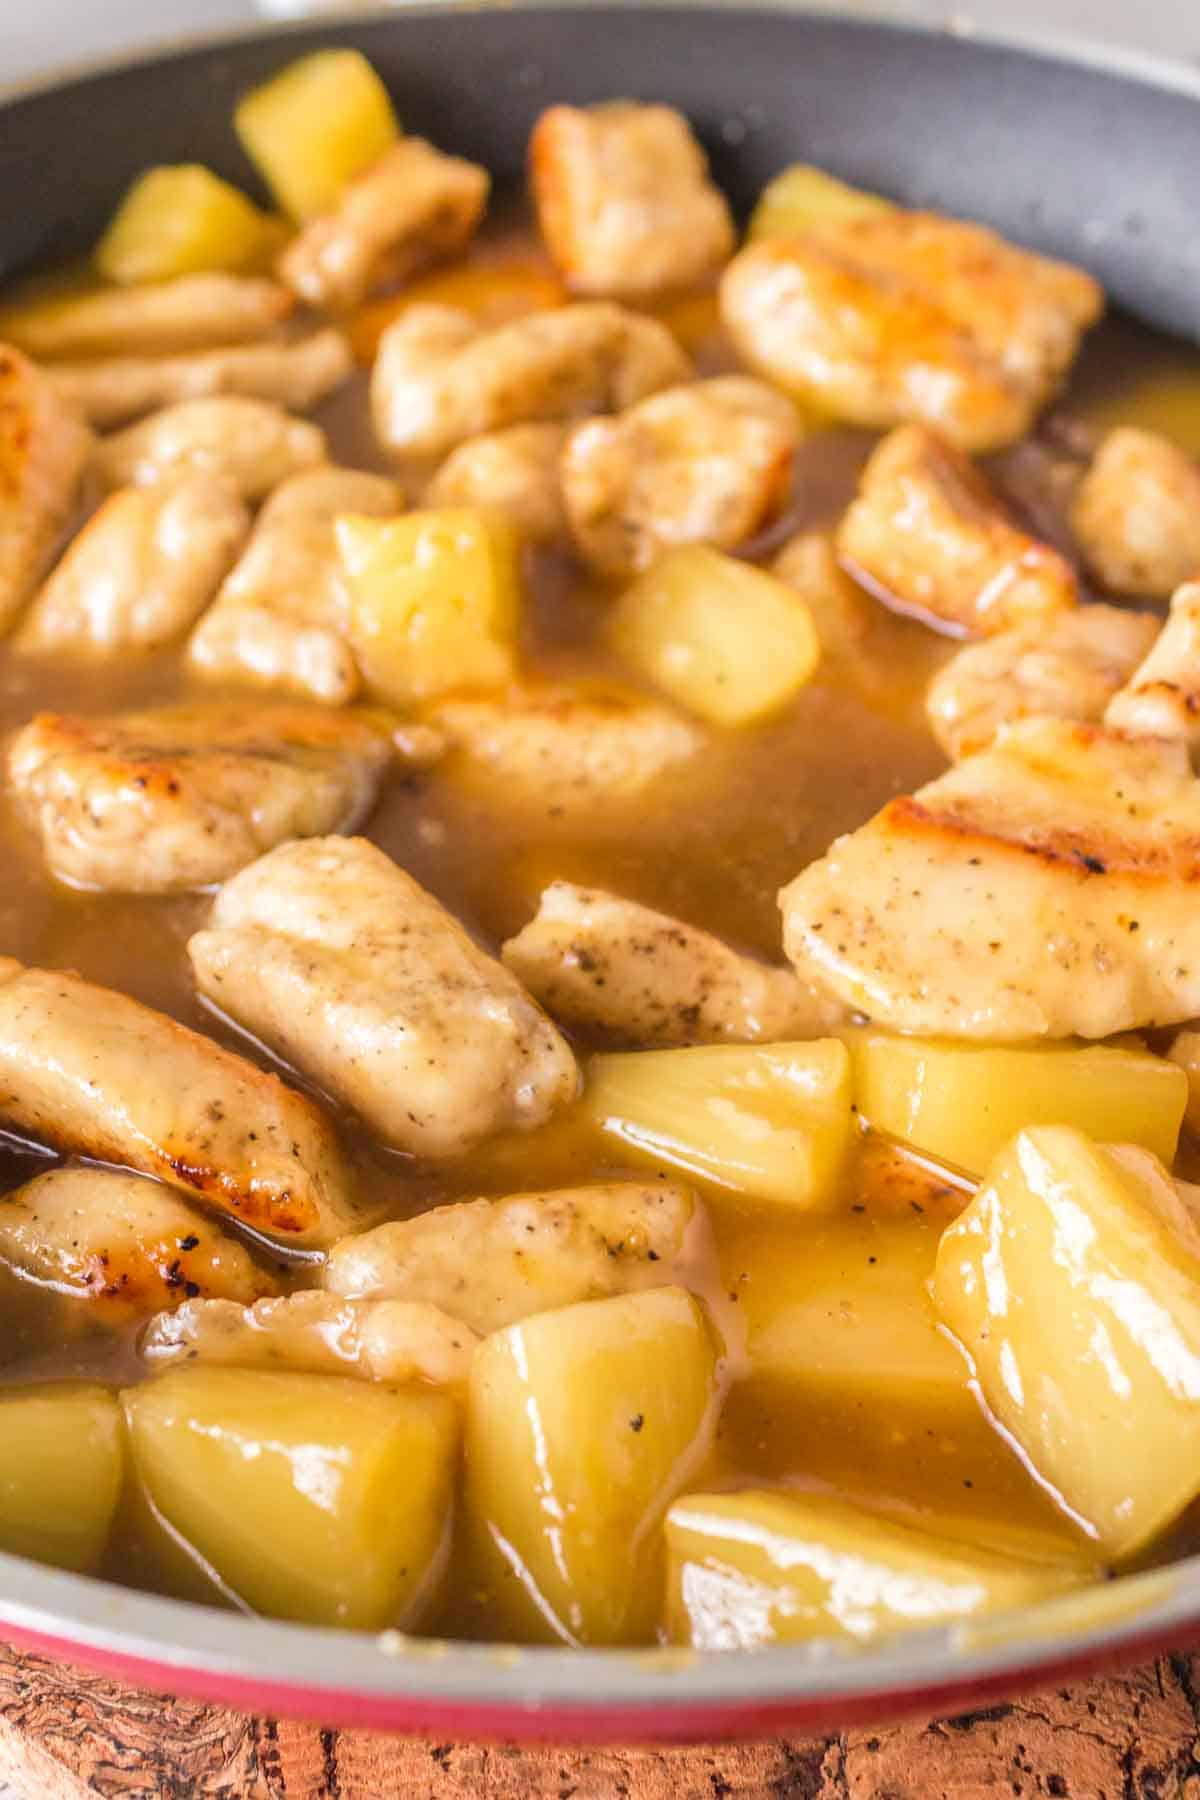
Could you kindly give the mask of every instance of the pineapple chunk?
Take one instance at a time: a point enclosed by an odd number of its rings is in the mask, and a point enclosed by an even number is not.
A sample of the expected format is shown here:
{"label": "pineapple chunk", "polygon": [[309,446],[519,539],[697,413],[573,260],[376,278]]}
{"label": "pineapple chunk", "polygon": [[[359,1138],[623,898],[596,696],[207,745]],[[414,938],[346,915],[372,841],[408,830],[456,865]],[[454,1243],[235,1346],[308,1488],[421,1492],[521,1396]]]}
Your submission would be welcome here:
{"label": "pineapple chunk", "polygon": [[667,1163],[715,1185],[804,1212],[832,1203],[853,1137],[849,1054],[837,1039],[740,1047],[705,1047],[594,1056],[591,1062],[583,1103],[584,1113],[630,1150],[658,1164]]}
{"label": "pineapple chunk", "polygon": [[378,160],[399,136],[399,127],[387,90],[367,59],[359,51],[329,49],[299,58],[270,80],[244,96],[235,110],[234,123],[241,143],[283,209],[299,222],[331,209],[346,185]]}
{"label": "pineapple chunk", "polygon": [[710,723],[727,727],[748,725],[782,708],[812,676],[820,657],[819,640],[807,604],[795,590],[759,569],[701,544],[667,550],[619,599],[612,622],[612,641],[618,653],[682,706]]}
{"label": "pineapple chunk", "polygon": [[664,1288],[541,1313],[486,1339],[476,1353],[470,1382],[467,1425],[468,1523],[479,1575],[488,1590],[487,1622],[493,1634],[516,1639],[606,1645],[649,1642],[660,1617],[663,1570],[661,1519],[670,1500],[697,1474],[710,1445],[716,1412],[714,1344],[698,1304],[679,1288]]}
{"label": "pineapple chunk", "polygon": [[46,1385],[5,1393],[0,1406],[0,1549],[77,1572],[94,1571],[104,1554],[123,1483],[126,1435],[116,1398],[99,1386],[80,1384]]}
{"label": "pineapple chunk", "polygon": [[135,1469],[155,1510],[249,1607],[270,1615],[304,1622],[372,1629],[413,1624],[427,1607],[447,1550],[457,1441],[457,1411],[451,1398],[425,1390],[393,1391],[340,1376],[197,1367],[170,1372],[125,1394]]}
{"label": "pineapple chunk", "polygon": [[786,168],[767,185],[753,211],[747,230],[749,241],[790,236],[814,230],[827,223],[839,224],[857,217],[895,210],[893,203],[872,193],[855,187],[812,165],[797,163]]}
{"label": "pineapple chunk", "polygon": [[946,1623],[1026,1605],[1080,1582],[1081,1569],[1024,1562],[932,1535],[824,1496],[748,1491],[690,1496],[673,1504],[665,1523],[669,1562],[667,1624],[671,1641],[705,1650],[742,1649],[819,1638],[867,1643],[907,1629]]}
{"label": "pineapple chunk", "polygon": [[984,1400],[1045,1482],[1112,1558],[1127,1558],[1169,1525],[1200,1490],[1200,1232],[1162,1170],[1139,1167],[1139,1156],[1105,1150],[1069,1127],[1041,1127],[1022,1132],[991,1166],[986,1184],[942,1239],[932,1288],[938,1313],[970,1356]]}
{"label": "pineapple chunk", "polygon": [[1188,1095],[1187,1075],[1173,1063],[1144,1049],[1060,1044],[1023,1048],[979,1045],[947,1040],[906,1038],[870,1029],[845,1032],[852,1060],[856,1103],[867,1123],[933,1157],[980,1177],[1017,1131],[1039,1124],[1069,1124],[1102,1140],[1138,1143],[1169,1165],[1174,1159]]}
{"label": "pineapple chunk", "polygon": [[200,164],[152,167],[130,187],[95,252],[95,263],[107,280],[122,284],[162,281],[193,273],[240,270],[258,261],[276,227],[244,194]]}
{"label": "pineapple chunk", "polygon": [[347,516],[336,521],[336,537],[351,598],[350,640],[368,683],[393,705],[407,706],[458,688],[503,687],[515,676],[515,641],[522,601],[519,534],[502,516],[470,508],[417,511],[392,519]]}

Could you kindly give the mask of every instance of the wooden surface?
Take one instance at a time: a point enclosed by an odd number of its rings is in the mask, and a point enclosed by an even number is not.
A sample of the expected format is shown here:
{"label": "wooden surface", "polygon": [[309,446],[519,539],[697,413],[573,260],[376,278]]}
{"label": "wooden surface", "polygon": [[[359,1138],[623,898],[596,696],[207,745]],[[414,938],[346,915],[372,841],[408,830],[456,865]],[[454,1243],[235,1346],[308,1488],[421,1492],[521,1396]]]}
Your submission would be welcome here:
{"label": "wooden surface", "polygon": [[224,1710],[133,1690],[70,1667],[0,1649],[0,1800],[82,1800],[86,1796],[152,1797],[156,1800],[993,1800],[1035,1800],[1200,1800],[1200,1657],[1169,1657],[1120,1679],[1090,1682],[948,1721],[856,1731],[832,1738],[678,1750],[539,1750],[430,1743],[247,1718]]}

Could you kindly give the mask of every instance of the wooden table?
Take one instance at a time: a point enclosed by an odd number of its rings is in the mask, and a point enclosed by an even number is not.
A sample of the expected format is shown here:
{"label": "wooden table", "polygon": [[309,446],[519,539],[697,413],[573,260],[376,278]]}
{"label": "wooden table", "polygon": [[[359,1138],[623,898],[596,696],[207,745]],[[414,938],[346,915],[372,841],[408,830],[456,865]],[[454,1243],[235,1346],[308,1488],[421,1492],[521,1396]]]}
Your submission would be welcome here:
{"label": "wooden table", "polygon": [[946,1721],[854,1731],[837,1737],[677,1750],[539,1750],[433,1743],[262,1720],[124,1687],[83,1671],[0,1648],[0,1800],[94,1800],[94,1796],[166,1800],[993,1800],[1036,1800],[1200,1800],[1200,1656],[1164,1658],[1118,1679],[1098,1680]]}

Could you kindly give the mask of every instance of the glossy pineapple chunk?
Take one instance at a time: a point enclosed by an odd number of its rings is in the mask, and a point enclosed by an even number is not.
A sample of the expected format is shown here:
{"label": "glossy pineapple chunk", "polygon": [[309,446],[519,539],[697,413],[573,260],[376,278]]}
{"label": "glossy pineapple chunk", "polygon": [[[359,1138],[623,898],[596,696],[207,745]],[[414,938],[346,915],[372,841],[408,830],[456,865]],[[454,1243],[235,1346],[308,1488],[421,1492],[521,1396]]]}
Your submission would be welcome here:
{"label": "glossy pineapple chunk", "polygon": [[681,1487],[697,1477],[710,1444],[716,1409],[714,1343],[696,1300],[676,1287],[575,1305],[534,1316],[486,1339],[476,1353],[470,1382],[467,1425],[467,1511],[476,1566],[487,1595],[487,1629],[496,1637],[599,1645],[648,1642],[659,1621],[662,1597],[661,1516]]}
{"label": "glossy pineapple chunk", "polygon": [[849,219],[895,209],[891,202],[870,192],[855,187],[812,165],[797,163],[786,168],[767,185],[752,213],[747,232],[750,241],[771,237],[786,237],[813,230],[827,223],[839,224]]}
{"label": "glossy pineapple chunk", "polygon": [[520,539],[512,525],[501,516],[469,507],[417,511],[391,519],[348,517],[337,520],[336,535],[351,597],[350,641],[369,685],[393,705],[408,706],[454,689],[505,686],[515,675],[515,639],[521,610]]}
{"label": "glossy pineapple chunk", "polygon": [[705,1047],[594,1056],[589,1066],[583,1106],[586,1115],[628,1149],[658,1164],[670,1164],[723,1188],[804,1212],[832,1203],[853,1136],[849,1054],[837,1039],[821,1039],[814,1042],[740,1047]]}
{"label": "glossy pineapple chunk", "polygon": [[1200,1232],[1164,1172],[1143,1153],[1107,1150],[1067,1127],[1040,1127],[1023,1132],[995,1160],[977,1197],[943,1236],[932,1288],[938,1313],[971,1358],[984,1399],[1041,1477],[1112,1559],[1130,1556],[1170,1524],[1200,1490]]}
{"label": "glossy pineapple chunk", "polygon": [[125,1399],[135,1470],[152,1505],[233,1593],[258,1612],[303,1622],[370,1629],[413,1624],[426,1609],[448,1544],[458,1427],[456,1405],[442,1393],[368,1386],[349,1377],[198,1367],[171,1372],[127,1392]]}
{"label": "glossy pineapple chunk", "polygon": [[123,1483],[125,1460],[125,1432],[119,1404],[111,1393],[95,1384],[67,1383],[32,1387],[0,1395],[0,1550],[79,1572],[94,1571],[104,1554]]}
{"label": "glossy pineapple chunk", "polygon": [[1020,1129],[1039,1124],[1068,1124],[1105,1141],[1139,1144],[1169,1164],[1174,1159],[1188,1095],[1187,1075],[1172,1062],[1139,1048],[1060,1044],[1024,1048],[979,1045],[950,1040],[908,1038],[864,1028],[844,1034],[852,1059],[856,1103],[867,1123],[933,1157],[978,1176]]}
{"label": "glossy pineapple chunk", "polygon": [[674,1642],[708,1650],[753,1648],[816,1638],[833,1638],[863,1644],[909,1629],[948,1623],[1029,1604],[1083,1580],[1083,1569],[1019,1561],[884,1519],[832,1497],[754,1491],[690,1495],[671,1506],[666,1525],[669,1562],[667,1616],[669,1635]]}
{"label": "glossy pineapple chunk", "polygon": [[244,194],[200,164],[152,167],[136,180],[126,194],[95,252],[95,262],[101,274],[111,281],[123,284],[162,281],[192,273],[239,270],[255,262],[274,235],[275,226]]}
{"label": "glossy pineapple chunk", "polygon": [[233,119],[241,143],[283,209],[299,221],[331,209],[348,182],[374,164],[399,136],[399,127],[386,88],[366,58],[358,50],[328,50],[316,52],[297,60],[240,100]]}
{"label": "glossy pineapple chunk", "polygon": [[700,544],[670,549],[624,592],[615,610],[611,626],[613,647],[637,670],[686,709],[713,724],[726,727],[746,726],[781,709],[813,675],[820,656],[819,640],[806,602],[795,590],[760,569]]}

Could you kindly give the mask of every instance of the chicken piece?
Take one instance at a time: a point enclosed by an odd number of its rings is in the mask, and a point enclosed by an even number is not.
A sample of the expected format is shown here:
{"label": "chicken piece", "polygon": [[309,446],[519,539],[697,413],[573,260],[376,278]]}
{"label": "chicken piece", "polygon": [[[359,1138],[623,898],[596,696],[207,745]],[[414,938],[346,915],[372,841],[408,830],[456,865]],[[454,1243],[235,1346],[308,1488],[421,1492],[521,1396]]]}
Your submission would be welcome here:
{"label": "chicken piece", "polygon": [[1200,577],[1200,466],[1167,438],[1151,431],[1123,427],[1107,432],[1076,495],[1071,512],[1071,524],[1088,566],[1106,587],[1123,593],[1165,600],[1184,582]]}
{"label": "chicken piece", "polygon": [[222,881],[282,841],[356,829],[371,809],[396,749],[388,719],[370,714],[332,713],[322,708],[287,703],[248,708],[244,702],[189,703],[101,718],[42,713],[16,735],[8,752],[7,773],[18,802],[39,834],[48,868],[60,881],[93,890],[163,894],[200,889]]}
{"label": "chicken piece", "polygon": [[534,543],[560,543],[568,538],[559,468],[562,449],[567,437],[566,427],[556,424],[519,425],[468,440],[451,453],[426,488],[424,504],[429,507],[480,507],[500,511],[527,541]]}
{"label": "chicken piece", "polygon": [[334,310],[349,309],[363,301],[379,284],[406,281],[423,266],[463,247],[478,226],[487,202],[491,178],[481,166],[442,153],[421,138],[403,137],[363,174],[345,187],[335,208],[306,224],[281,257],[278,270],[283,280],[310,306]]}
{"label": "chicken piece", "polygon": [[2,315],[4,334],[28,355],[43,360],[95,357],[164,355],[239,343],[269,336],[294,309],[295,299],[285,286],[269,279],[221,273],[203,273],[183,276],[161,283],[102,289],[12,309]]}
{"label": "chicken piece", "polygon": [[399,1385],[422,1381],[436,1386],[463,1387],[478,1334],[434,1306],[401,1300],[344,1298],[313,1289],[244,1305],[225,1299],[193,1299],[149,1322],[138,1345],[143,1359],[157,1366],[174,1361],[197,1361],[244,1367],[285,1367],[306,1372],[340,1374]]}
{"label": "chicken piece", "polygon": [[108,429],[176,403],[215,396],[237,396],[269,401],[292,411],[306,412],[341,385],[353,370],[353,357],[346,337],[331,327],[295,339],[232,346],[162,357],[131,356],[49,365],[45,374],[62,397],[85,415],[97,428]]}
{"label": "chicken piece", "polygon": [[1103,720],[1110,699],[1130,677],[1158,634],[1158,622],[1154,617],[1094,603],[1046,619],[1034,619],[960,650],[932,679],[926,697],[926,712],[935,737],[950,758],[957,761],[988,747],[1002,727],[1022,718],[1044,716],[1094,723]]}
{"label": "chicken piece", "polygon": [[0,1116],[19,1133],[58,1149],[152,1175],[297,1248],[321,1248],[353,1227],[336,1139],[323,1113],[307,1098],[214,1042],[118,992],[91,984],[73,973],[27,969],[12,959],[0,959]]}
{"label": "chicken piece", "polygon": [[709,177],[708,162],[684,115],[670,107],[618,101],[582,108],[556,104],[541,115],[532,133],[529,150],[531,186],[541,232],[552,257],[572,290],[591,295],[639,296],[694,285],[715,272],[734,252],[735,232],[729,206]]}
{"label": "chicken piece", "polygon": [[705,1218],[691,1191],[675,1184],[618,1183],[449,1204],[409,1220],[389,1222],[333,1246],[321,1276],[326,1290],[339,1295],[403,1299],[437,1306],[485,1336],[534,1313],[626,1292],[672,1285],[701,1286],[714,1267]]}
{"label": "chicken piece", "polygon": [[1200,1015],[1200,791],[1181,745],[1126,739],[1089,725],[1040,718],[1014,724],[990,747],[908,797],[898,798],[797,877],[781,894],[786,950],[802,979],[820,981],[847,1004],[894,1031],[1004,1041],[1077,1035],[1088,1038],[1179,1022]]}
{"label": "chicken piece", "polygon": [[731,550],[752,536],[787,502],[800,423],[788,399],[760,382],[741,376],[727,376],[664,390],[617,417],[597,417],[575,427],[568,438],[561,462],[562,491],[574,540],[586,559],[607,577],[621,579],[642,571],[668,546],[700,542]]}
{"label": "chicken piece", "polygon": [[75,538],[35,600],[15,640],[19,650],[40,653],[93,651],[106,656],[161,647],[181,637],[211,600],[250,530],[250,513],[235,491],[218,477],[200,474],[146,488],[124,488],[109,497]]}
{"label": "chicken piece", "polygon": [[188,654],[194,668],[215,679],[260,682],[336,706],[352,699],[360,686],[358,669],[346,638],[349,604],[334,532],[334,521],[341,513],[387,516],[401,510],[404,501],[395,482],[369,473],[326,466],[297,473],[277,488],[262,510],[249,545],[190,639]]}
{"label": "chicken piece", "polygon": [[256,1266],[249,1253],[214,1220],[163,1185],[136,1175],[85,1166],[55,1168],[0,1199],[0,1261],[25,1279],[91,1306],[96,1318],[120,1322],[203,1296],[206,1304],[247,1303],[272,1290],[272,1280]]}
{"label": "chicken piece", "polygon": [[823,1036],[844,1019],[844,1008],[801,983],[790,969],[776,968],[739,953],[705,931],[610,893],[557,880],[544,890],[536,917],[502,947],[502,961],[553,1017],[574,1026],[596,1029],[625,1045],[654,1047],[775,1041]]}
{"label": "chicken piece", "polygon": [[377,436],[384,447],[397,455],[442,456],[466,439],[521,423],[570,420],[626,408],[652,393],[691,378],[691,363],[668,329],[659,322],[606,303],[564,306],[486,330],[464,309],[426,304],[409,307],[382,335],[371,381],[371,402]]}
{"label": "chicken piece", "polygon": [[325,434],[313,423],[295,418],[269,402],[241,397],[218,397],[179,402],[101,441],[95,461],[108,486],[149,485],[188,474],[204,474],[224,478],[248,501],[257,501],[294,473],[327,462]]}
{"label": "chicken piece", "polygon": [[1136,736],[1181,740],[1193,751],[1200,749],[1200,580],[1183,584],[1173,596],[1166,622],[1148,644],[1145,658],[1111,700],[1104,716],[1108,729]]}
{"label": "chicken piece", "polygon": [[753,243],[733,259],[722,281],[723,319],[741,357],[754,371],[814,400],[838,419],[879,430],[907,421],[928,423],[966,451],[998,449],[1023,437],[1075,358],[1082,332],[1100,316],[1103,292],[1084,271],[1015,247],[982,226],[929,214],[895,209],[829,221],[805,235]]}
{"label": "chicken piece", "polygon": [[92,448],[92,437],[84,424],[54,391],[47,378],[19,353],[0,343],[0,633],[6,630],[37,589],[73,511]]}
{"label": "chicken piece", "polygon": [[226,884],[214,904],[210,928],[193,936],[188,947],[199,990],[261,1040],[355,1110],[386,1144],[430,1157],[450,1156],[505,1128],[533,1129],[576,1096],[579,1078],[573,1054],[556,1029],[503,966],[481,950],[435,899],[367,840],[327,838],[281,846]]}
{"label": "chicken piece", "polygon": [[574,688],[563,686],[487,695],[453,697],[439,703],[430,714],[433,723],[478,772],[501,781],[507,799],[531,801],[553,816],[590,809],[604,801],[634,799],[655,781],[696,754],[705,740],[702,727],[666,706],[631,693]]}
{"label": "chicken piece", "polygon": [[982,474],[965,455],[928,428],[914,425],[897,428],[875,449],[862,474],[858,496],[844,516],[838,535],[838,550],[850,568],[883,591],[892,604],[961,635],[985,636],[1031,620],[1044,622],[1053,615],[1078,603],[1076,576],[1065,558],[1014,525]]}

